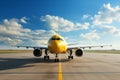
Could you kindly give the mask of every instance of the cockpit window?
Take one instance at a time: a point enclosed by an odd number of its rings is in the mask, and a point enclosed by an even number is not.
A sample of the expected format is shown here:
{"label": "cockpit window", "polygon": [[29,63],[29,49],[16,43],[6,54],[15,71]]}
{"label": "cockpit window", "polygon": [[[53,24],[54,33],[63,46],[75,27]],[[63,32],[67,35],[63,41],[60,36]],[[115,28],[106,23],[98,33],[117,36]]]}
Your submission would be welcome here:
{"label": "cockpit window", "polygon": [[50,40],[62,40],[63,42],[63,39],[61,38],[53,38]]}

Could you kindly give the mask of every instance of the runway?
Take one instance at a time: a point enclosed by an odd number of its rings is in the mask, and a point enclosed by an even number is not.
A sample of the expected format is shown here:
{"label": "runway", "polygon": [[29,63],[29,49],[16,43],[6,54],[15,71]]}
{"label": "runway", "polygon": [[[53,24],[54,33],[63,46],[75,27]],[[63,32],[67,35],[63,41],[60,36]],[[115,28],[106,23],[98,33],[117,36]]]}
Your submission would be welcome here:
{"label": "runway", "polygon": [[43,60],[43,56],[39,58],[34,57],[32,54],[33,53],[12,53],[8,54],[0,54],[0,80],[119,80],[120,78],[120,55],[118,54],[114,54],[96,53],[84,53],[83,57],[74,57],[74,59],[70,61],[68,60],[67,59],[67,55],[59,55],[60,61],[61,62],[54,62],[54,55],[51,54],[50,56],[50,60],[48,61]]}

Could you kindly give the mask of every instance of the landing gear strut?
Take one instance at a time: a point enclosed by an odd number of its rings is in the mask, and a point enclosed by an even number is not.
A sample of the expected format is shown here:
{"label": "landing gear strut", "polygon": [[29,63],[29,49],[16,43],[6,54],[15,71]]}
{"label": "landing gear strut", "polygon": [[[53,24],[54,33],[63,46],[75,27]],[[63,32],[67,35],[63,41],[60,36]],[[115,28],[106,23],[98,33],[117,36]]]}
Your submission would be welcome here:
{"label": "landing gear strut", "polygon": [[46,48],[45,53],[44,60],[49,60],[49,58],[48,53],[49,53],[47,49]]}
{"label": "landing gear strut", "polygon": [[59,62],[58,55],[57,53],[55,57],[55,62]]}
{"label": "landing gear strut", "polygon": [[72,50],[68,50],[68,52],[70,55],[69,54],[68,59],[73,59],[72,52]]}

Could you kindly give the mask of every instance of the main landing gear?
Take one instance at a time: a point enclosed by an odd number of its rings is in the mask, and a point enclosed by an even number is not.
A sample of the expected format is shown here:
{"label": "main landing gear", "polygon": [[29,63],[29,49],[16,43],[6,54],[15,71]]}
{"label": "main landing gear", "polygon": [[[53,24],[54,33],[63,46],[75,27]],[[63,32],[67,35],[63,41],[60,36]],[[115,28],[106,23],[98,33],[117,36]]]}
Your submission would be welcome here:
{"label": "main landing gear", "polygon": [[44,60],[49,60],[49,58],[48,53],[49,53],[47,49],[46,48],[45,53]]}
{"label": "main landing gear", "polygon": [[59,62],[58,55],[57,53],[55,57],[55,62]]}
{"label": "main landing gear", "polygon": [[68,50],[69,55],[68,57],[69,61],[71,59],[73,59],[72,52],[72,50]]}
{"label": "main landing gear", "polygon": [[69,58],[67,59],[73,59],[73,56],[71,55],[67,57]]}
{"label": "main landing gear", "polygon": [[45,55],[47,56],[44,56],[44,60],[49,60],[49,56]]}

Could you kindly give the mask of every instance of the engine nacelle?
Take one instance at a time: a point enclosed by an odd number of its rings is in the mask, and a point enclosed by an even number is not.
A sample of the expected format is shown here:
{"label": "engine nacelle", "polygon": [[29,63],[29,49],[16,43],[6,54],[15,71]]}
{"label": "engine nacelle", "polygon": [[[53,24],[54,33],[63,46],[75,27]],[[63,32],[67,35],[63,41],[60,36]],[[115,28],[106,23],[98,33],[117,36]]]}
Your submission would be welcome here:
{"label": "engine nacelle", "polygon": [[42,51],[39,49],[35,49],[33,52],[34,56],[39,57],[42,55]]}
{"label": "engine nacelle", "polygon": [[77,49],[75,53],[75,55],[79,57],[83,55],[83,51],[81,49]]}

